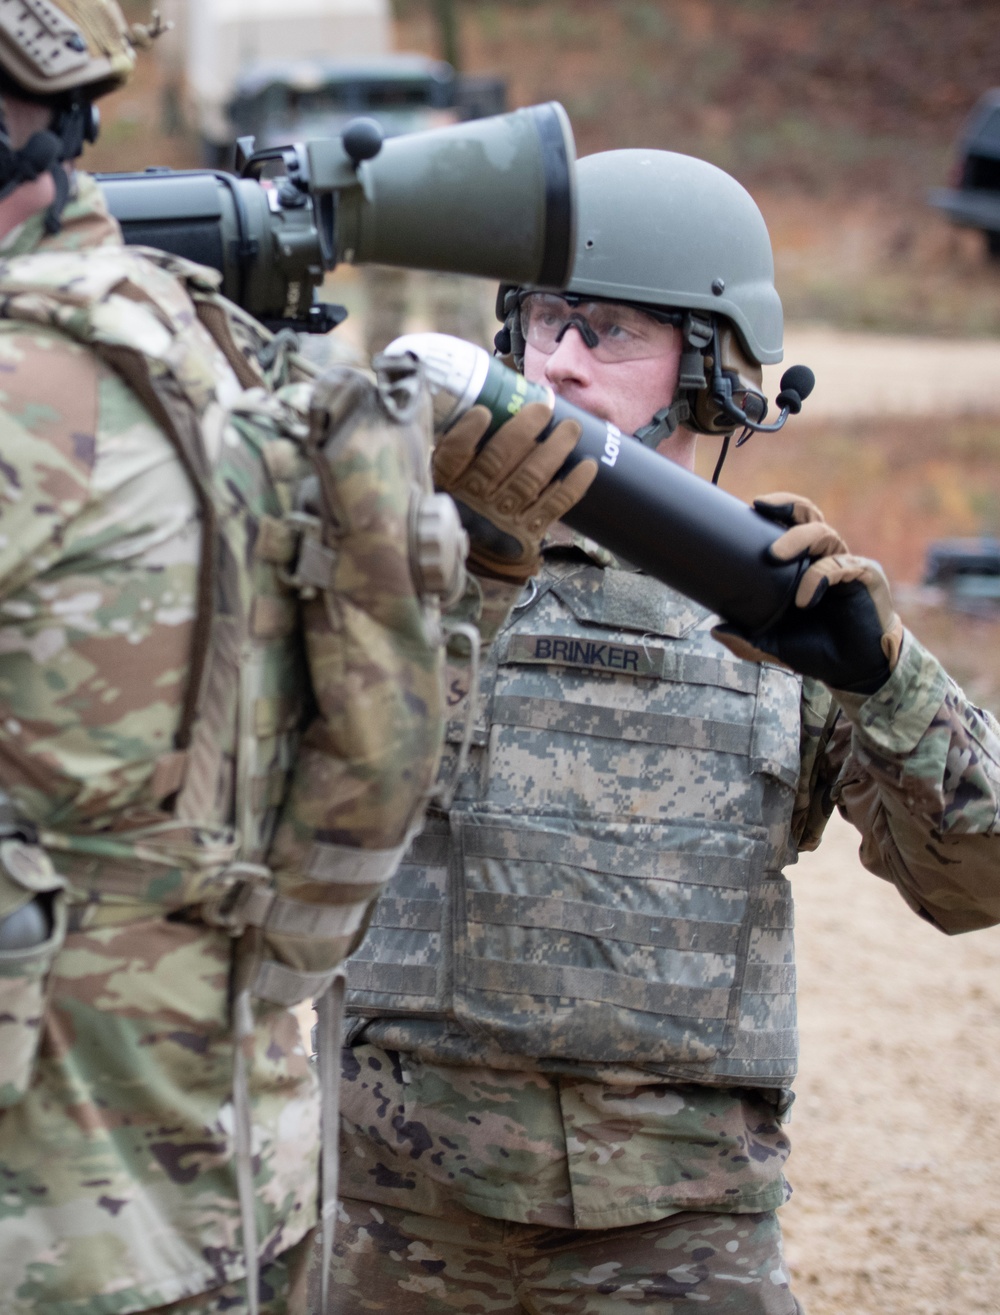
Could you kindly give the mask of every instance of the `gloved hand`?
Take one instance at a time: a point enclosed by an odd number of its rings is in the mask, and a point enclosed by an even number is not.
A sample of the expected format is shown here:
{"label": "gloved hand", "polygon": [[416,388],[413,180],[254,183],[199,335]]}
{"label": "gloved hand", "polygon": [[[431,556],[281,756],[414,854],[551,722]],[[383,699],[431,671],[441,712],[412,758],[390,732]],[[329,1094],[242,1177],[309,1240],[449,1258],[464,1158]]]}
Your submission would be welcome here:
{"label": "gloved hand", "polygon": [[903,636],[903,625],[894,610],[888,584],[879,563],[852,555],[840,535],[825,522],[821,511],[810,500],[791,493],[775,493],[755,500],[754,507],[762,515],[789,528],[768,550],[775,560],[782,562],[811,559],[797,586],[794,604],[771,627],[752,635],[729,624],[717,626],[712,634],[735,655],[754,661],[770,660],[779,662],[804,675],[815,677],[833,689],[870,695],[885,683],[897,663]]}
{"label": "gloved hand", "polygon": [[514,582],[524,582],[540,568],[540,544],[548,528],[581,499],[598,472],[595,460],[580,461],[563,479],[554,478],[582,433],[576,421],[563,420],[540,443],[538,439],[552,421],[552,408],[541,401],[526,404],[479,448],[493,417],[485,406],[474,406],[436,441],[432,466],[436,488],[453,495],[470,540],[469,568],[478,574]]}

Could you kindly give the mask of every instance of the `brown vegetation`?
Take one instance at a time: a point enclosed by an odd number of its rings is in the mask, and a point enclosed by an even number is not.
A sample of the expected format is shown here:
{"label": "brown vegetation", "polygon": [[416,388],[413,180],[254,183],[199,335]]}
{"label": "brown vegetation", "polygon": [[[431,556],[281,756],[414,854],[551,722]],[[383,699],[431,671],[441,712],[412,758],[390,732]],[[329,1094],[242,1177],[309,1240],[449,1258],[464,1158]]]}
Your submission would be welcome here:
{"label": "brown vegetation", "polygon": [[[946,154],[964,114],[997,74],[1000,37],[991,0],[898,0],[882,5],[853,0],[669,0],[453,0],[461,22],[461,48],[466,70],[499,72],[509,79],[514,104],[557,98],[568,107],[583,152],[643,143],[701,154],[736,172],[750,187],[775,186],[827,195],[841,187],[882,192],[894,181],[919,192],[929,166]],[[431,0],[395,0],[401,46],[433,51],[438,37]]]}
{"label": "brown vegetation", "polygon": [[[1000,30],[991,0],[836,0],[480,0],[456,0],[466,69],[506,76],[513,105],[558,98],[569,110],[581,154],[626,146],[652,146],[701,155],[733,173],[755,194],[775,237],[779,284],[789,314],[844,325],[919,332],[1000,333],[1000,269],[985,267],[979,234],[957,232],[924,204],[926,189],[945,183],[956,133],[980,93],[1000,78]],[[430,0],[396,0],[399,45],[434,52],[438,37]]]}

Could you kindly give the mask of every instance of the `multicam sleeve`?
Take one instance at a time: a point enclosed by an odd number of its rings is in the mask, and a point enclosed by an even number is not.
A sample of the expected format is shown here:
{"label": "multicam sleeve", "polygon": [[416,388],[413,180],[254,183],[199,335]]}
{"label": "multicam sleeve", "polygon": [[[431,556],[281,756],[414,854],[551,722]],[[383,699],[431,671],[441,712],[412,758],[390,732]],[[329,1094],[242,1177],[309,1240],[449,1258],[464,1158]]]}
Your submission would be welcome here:
{"label": "multicam sleeve", "polygon": [[868,869],[895,884],[910,907],[949,935],[989,926],[1000,921],[1000,725],[994,717],[974,706],[931,654],[908,632],[898,665],[887,683],[871,697],[836,694],[845,718],[828,740],[826,769],[839,768],[830,799],[862,834],[861,860]]}
{"label": "multicam sleeve", "polygon": [[820,682],[808,677],[803,680],[801,707],[800,754],[800,774],[791,827],[793,839],[799,851],[810,851],[817,848],[834,808],[831,793],[845,754],[835,752],[835,737],[838,726],[844,720],[828,689]]}

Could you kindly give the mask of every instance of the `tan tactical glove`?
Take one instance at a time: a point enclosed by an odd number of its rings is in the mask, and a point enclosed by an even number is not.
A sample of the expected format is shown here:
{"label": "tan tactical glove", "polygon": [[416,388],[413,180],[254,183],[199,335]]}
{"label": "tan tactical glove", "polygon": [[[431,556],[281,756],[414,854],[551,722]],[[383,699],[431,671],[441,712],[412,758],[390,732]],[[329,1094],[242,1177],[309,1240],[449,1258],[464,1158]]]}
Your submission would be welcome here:
{"label": "tan tactical glove", "polygon": [[478,574],[517,583],[525,581],[539,570],[541,542],[547,529],[581,499],[597,474],[597,463],[591,459],[580,462],[562,478],[555,478],[581,435],[576,421],[564,420],[545,433],[552,420],[552,408],[543,402],[528,403],[483,444],[493,417],[485,406],[474,406],[438,440],[433,456],[434,486],[454,497],[471,542],[468,567]]}
{"label": "tan tactical glove", "polygon": [[736,655],[754,661],[775,660],[832,688],[855,693],[873,694],[888,678],[897,663],[903,637],[903,625],[894,610],[887,580],[877,562],[850,554],[841,536],[825,522],[821,511],[810,500],[791,493],[776,493],[754,500],[756,511],[788,529],[768,550],[777,562],[810,561],[797,586],[794,605],[767,629],[751,635],[730,624],[716,627],[712,634]]}

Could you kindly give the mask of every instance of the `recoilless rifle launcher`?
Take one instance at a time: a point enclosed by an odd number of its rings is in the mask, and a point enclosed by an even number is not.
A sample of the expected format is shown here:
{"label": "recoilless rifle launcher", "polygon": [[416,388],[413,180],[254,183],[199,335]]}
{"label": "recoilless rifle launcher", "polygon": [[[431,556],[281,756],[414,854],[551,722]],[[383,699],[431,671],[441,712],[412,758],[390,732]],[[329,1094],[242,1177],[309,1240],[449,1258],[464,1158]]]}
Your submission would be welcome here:
{"label": "recoilless rifle launcher", "polygon": [[[326,333],[347,313],[315,299],[325,274],[339,263],[373,263],[486,277],[513,284],[560,289],[570,277],[575,255],[575,146],[566,110],[554,102],[454,126],[384,140],[375,120],[355,119],[340,136],[254,152],[252,138],[239,142],[239,173],[161,170],[98,177],[128,243],[155,246],[220,270],[224,294],[271,328]],[[593,455],[599,478],[566,520],[642,569],[752,632],[769,626],[790,604],[802,565],[771,562],[766,550],[782,531],[738,500],[685,471],[610,426],[555,398],[556,418],[573,413],[584,429],[570,464]],[[423,361],[432,389],[463,398],[465,408],[481,393],[501,419],[506,407],[526,400],[513,395],[519,379],[476,347],[436,335],[421,335],[407,345]],[[777,429],[813,387],[811,371],[796,366],[782,379],[781,413]]]}

